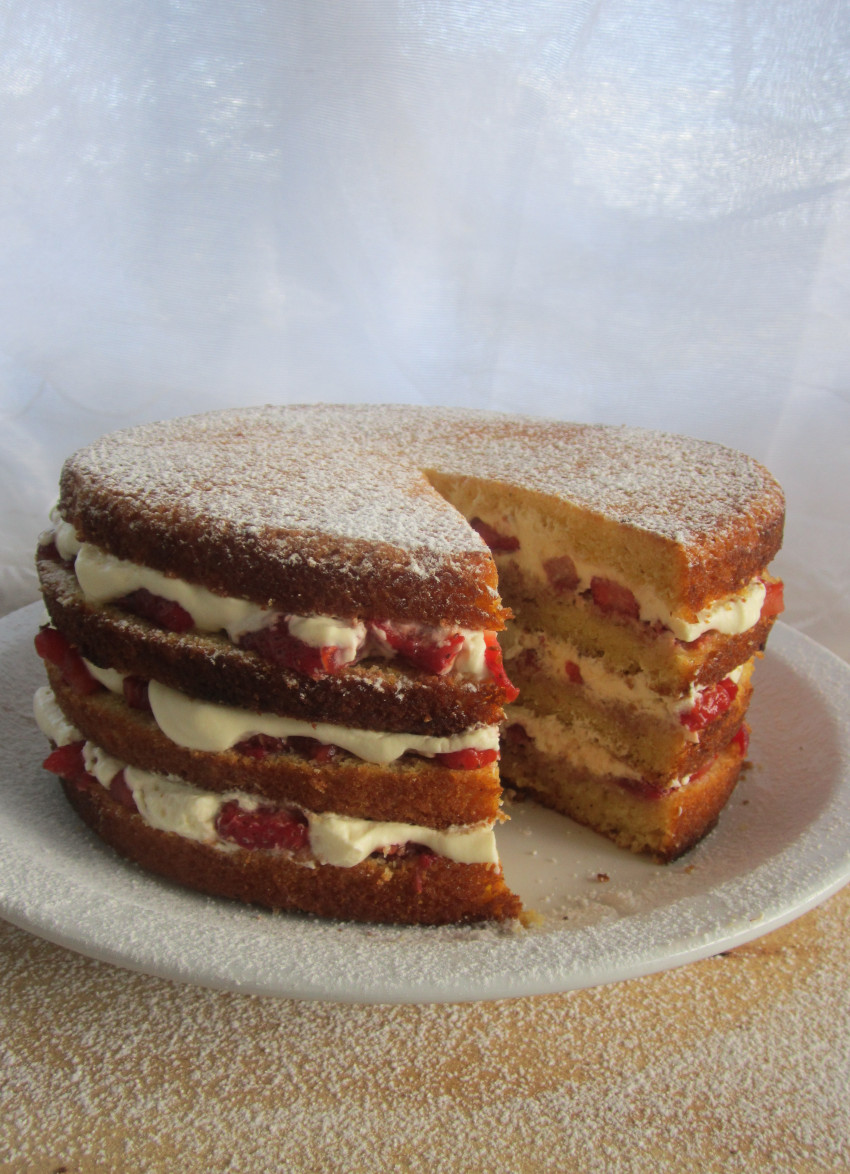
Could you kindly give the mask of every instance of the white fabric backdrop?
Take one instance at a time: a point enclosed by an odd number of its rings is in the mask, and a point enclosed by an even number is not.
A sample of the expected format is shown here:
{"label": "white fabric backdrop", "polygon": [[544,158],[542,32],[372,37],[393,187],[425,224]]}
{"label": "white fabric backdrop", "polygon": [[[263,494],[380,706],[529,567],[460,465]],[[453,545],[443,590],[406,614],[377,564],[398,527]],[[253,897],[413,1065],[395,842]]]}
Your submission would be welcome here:
{"label": "white fabric backdrop", "polygon": [[682,430],[745,449],[766,462],[786,485],[790,517],[779,569],[788,578],[789,620],[850,660],[850,6],[840,0],[321,0],[0,0],[0,495],[0,611],[35,597],[32,553],[65,453],[103,431],[142,420],[237,403],[330,399],[461,404]]}

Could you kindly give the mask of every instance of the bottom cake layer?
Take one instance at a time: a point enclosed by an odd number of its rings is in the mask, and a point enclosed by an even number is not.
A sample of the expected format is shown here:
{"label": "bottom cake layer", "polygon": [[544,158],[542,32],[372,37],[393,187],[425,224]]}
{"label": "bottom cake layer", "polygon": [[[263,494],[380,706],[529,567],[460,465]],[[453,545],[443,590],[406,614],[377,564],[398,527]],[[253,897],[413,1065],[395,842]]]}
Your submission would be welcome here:
{"label": "bottom cake layer", "polygon": [[307,865],[280,851],[236,848],[228,851],[150,826],[138,814],[127,809],[100,786],[61,780],[67,799],[85,823],[121,855],[149,871],[193,890],[277,910],[297,911],[355,921],[435,925],[491,919],[504,920],[521,916],[521,902],[506,886],[499,865],[461,863],[426,852],[397,857],[373,856],[350,868],[314,863]]}
{"label": "bottom cake layer", "polygon": [[737,782],[746,753],[747,727],[743,725],[736,736],[704,769],[663,791],[636,780],[588,772],[587,766],[575,767],[562,755],[541,750],[531,738],[506,739],[502,745],[502,782],[601,834],[622,848],[650,856],[660,863],[668,863],[685,853],[713,829]]}

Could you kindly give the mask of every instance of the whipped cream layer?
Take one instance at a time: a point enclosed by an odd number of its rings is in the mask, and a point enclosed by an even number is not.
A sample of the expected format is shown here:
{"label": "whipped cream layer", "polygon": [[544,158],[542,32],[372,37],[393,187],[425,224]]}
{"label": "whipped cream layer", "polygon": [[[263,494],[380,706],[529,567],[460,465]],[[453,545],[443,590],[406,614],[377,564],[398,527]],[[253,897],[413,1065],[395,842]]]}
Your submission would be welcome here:
{"label": "whipped cream layer", "polygon": [[[575,591],[581,593],[589,590],[594,577],[622,582],[622,578],[614,568],[582,558],[564,547],[558,528],[531,511],[516,510],[496,516],[481,503],[473,490],[465,495],[456,490],[455,503],[468,518],[476,517],[501,535],[519,541],[517,550],[492,552],[498,568],[512,564],[525,576],[548,583],[545,564],[567,555],[573,562],[578,579]],[[674,613],[649,585],[631,582],[625,583],[638,602],[641,620],[650,623],[658,622],[671,631],[676,638],[687,643],[712,630],[725,635],[738,635],[751,629],[758,622],[766,595],[766,586],[756,577],[742,591],[717,600],[698,614],[695,622]]]}
{"label": "whipped cream layer", "polygon": [[[271,714],[260,714],[195,699],[155,681],[150,681],[148,695],[154,719],[163,734],[176,744],[188,749],[220,753],[258,734],[279,738],[306,737],[343,749],[366,761],[386,765],[411,752],[427,757],[466,749],[498,750],[499,726],[477,726],[458,734],[443,737],[367,730],[319,722],[315,723]],[[116,693],[122,693],[124,675],[112,669],[102,669],[85,660],[88,671],[105,687]]]}
{"label": "whipped cream layer", "polygon": [[[301,812],[308,824],[312,858],[303,862],[308,866],[316,862],[342,867],[354,867],[376,851],[410,843],[425,846],[437,854],[460,863],[499,864],[493,823],[485,823],[442,830],[397,822],[368,820],[330,813]],[[142,818],[152,827],[232,852],[236,846],[220,838],[215,823],[223,805],[236,801],[243,810],[252,812],[272,806],[236,789],[218,794],[193,787],[174,777],[141,770],[116,759],[88,740],[82,749],[86,770],[106,789],[121,770]],[[84,740],[82,734],[67,721],[50,687],[45,686],[36,691],[33,708],[37,724],[46,737],[58,746]]]}
{"label": "whipped cream layer", "polygon": [[[113,602],[141,589],[179,605],[188,613],[197,631],[209,633],[224,631],[234,644],[247,634],[275,626],[283,619],[291,636],[313,648],[335,647],[339,668],[351,664],[367,655],[393,659],[397,654],[380,632],[369,630],[363,622],[319,615],[286,615],[243,599],[216,594],[203,587],[130,561],[118,558],[92,544],[79,541],[72,525],[62,520],[55,510],[50,514],[54,528],[41,536],[42,545],[54,541],[61,558],[74,563],[74,572],[86,601],[96,604]],[[486,640],[484,631],[446,628],[428,630],[437,641],[459,634],[464,640],[446,670],[478,680],[486,679],[491,673],[485,662]],[[406,633],[415,634],[425,626],[410,623],[399,626]]]}

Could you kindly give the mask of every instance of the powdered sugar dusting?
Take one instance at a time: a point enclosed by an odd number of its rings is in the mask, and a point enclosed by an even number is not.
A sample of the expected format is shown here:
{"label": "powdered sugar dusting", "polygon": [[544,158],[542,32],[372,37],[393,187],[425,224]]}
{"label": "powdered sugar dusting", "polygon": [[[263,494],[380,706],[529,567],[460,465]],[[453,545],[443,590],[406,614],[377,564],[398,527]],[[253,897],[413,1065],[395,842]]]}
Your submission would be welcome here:
{"label": "powdered sugar dusting", "polygon": [[77,455],[71,463],[105,480],[118,498],[151,503],[175,516],[207,516],[218,530],[272,534],[295,530],[322,532],[444,554],[481,550],[481,543],[427,484],[419,471],[423,468],[506,481],[545,494],[563,497],[582,507],[686,544],[732,517],[748,512],[766,492],[774,504],[782,495],[766,471],[749,457],[714,444],[632,428],[576,425],[501,414],[401,406],[290,405],[218,412],[143,426],[102,438]]}
{"label": "powdered sugar dusting", "polygon": [[264,999],[197,988],[121,971],[51,946],[7,926],[0,927],[3,1081],[0,1085],[0,1144],[8,1170],[201,1170],[374,1171],[543,1170],[604,1169],[612,1174],[664,1171],[843,1170],[850,1166],[850,1029],[844,1007],[850,948],[845,930],[850,904],[847,891],[802,921],[752,945],[683,969],[595,990],[486,1004],[370,1007]]}

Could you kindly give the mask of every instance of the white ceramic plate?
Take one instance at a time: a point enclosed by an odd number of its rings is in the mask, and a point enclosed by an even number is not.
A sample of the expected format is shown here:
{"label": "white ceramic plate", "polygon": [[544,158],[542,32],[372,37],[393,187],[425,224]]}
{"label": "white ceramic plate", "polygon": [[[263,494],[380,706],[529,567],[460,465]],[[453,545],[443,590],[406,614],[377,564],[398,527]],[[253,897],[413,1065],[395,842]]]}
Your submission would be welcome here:
{"label": "white ceramic plate", "polygon": [[35,604],[0,621],[0,655],[4,669],[0,692],[0,912],[7,920],[61,945],[134,970],[213,987],[269,995],[360,1002],[461,1001],[557,992],[625,979],[679,965],[757,937],[810,909],[850,880],[850,666],[788,627],[776,626],[765,660],[757,667],[750,756],[753,761],[714,832],[682,861],[663,867],[619,851],[608,842],[531,804],[514,804],[511,823],[498,833],[507,880],[529,905],[545,915],[542,926],[529,932],[495,927],[366,927],[265,912],[197,895],[149,876],[120,860],[80,823],[67,806],[54,778],[39,768],[47,747],[31,716],[31,694],[44,677],[31,645],[41,608]]}

